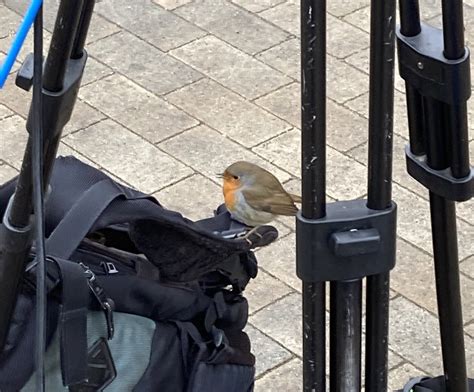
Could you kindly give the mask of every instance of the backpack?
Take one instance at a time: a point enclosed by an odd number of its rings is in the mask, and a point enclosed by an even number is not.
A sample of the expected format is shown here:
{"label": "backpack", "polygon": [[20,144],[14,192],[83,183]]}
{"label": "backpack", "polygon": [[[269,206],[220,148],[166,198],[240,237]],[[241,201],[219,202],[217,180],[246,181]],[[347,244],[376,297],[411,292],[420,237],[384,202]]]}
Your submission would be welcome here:
{"label": "backpack", "polygon": [[[45,204],[47,268],[47,315],[46,390],[51,391],[68,390],[74,392],[99,391],[220,392],[248,392],[254,390],[255,360],[247,334],[243,331],[248,319],[248,305],[243,293],[248,282],[257,275],[257,262],[252,249],[267,245],[277,238],[278,230],[268,225],[244,237],[246,227],[232,220],[224,206],[219,206],[214,217],[194,222],[173,211],[163,208],[155,198],[119,184],[100,171],[72,157],[58,157],[55,163]],[[0,391],[34,391],[34,358],[33,353],[35,330],[35,267],[33,246],[30,259],[26,266],[4,350],[0,354]],[[0,217],[4,214],[16,183],[16,177],[0,188]]]}

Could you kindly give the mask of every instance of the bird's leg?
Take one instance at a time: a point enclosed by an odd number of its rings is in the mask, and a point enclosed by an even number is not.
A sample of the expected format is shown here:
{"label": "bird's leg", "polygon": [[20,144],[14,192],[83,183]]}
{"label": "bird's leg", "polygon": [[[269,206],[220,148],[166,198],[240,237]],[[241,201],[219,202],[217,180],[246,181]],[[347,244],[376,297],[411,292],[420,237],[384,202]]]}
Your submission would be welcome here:
{"label": "bird's leg", "polygon": [[262,238],[262,236],[257,230],[262,226],[256,226],[253,228],[245,234],[242,238],[243,239],[245,239],[249,244],[251,246],[253,245],[252,241],[248,238],[253,234],[254,234],[258,236],[260,238]]}

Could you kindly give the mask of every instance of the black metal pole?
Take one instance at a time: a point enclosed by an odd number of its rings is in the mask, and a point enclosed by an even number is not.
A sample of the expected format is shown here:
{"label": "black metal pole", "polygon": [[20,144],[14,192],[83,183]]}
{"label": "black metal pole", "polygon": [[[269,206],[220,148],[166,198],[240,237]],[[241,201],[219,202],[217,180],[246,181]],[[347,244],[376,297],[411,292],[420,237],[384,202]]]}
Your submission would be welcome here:
{"label": "black metal pole", "polygon": [[[440,56],[433,60],[433,49],[436,39],[442,40],[433,29],[421,30],[418,10],[417,17],[401,11],[417,8],[417,2],[413,0],[400,0],[401,24],[399,41],[400,45],[401,71],[407,82],[407,99],[410,133],[410,151],[418,156],[426,155],[426,163],[428,167],[419,173],[409,173],[422,182],[421,172],[426,177],[431,169],[439,171],[449,168],[450,174],[443,174],[446,178],[467,179],[470,172],[468,145],[467,103],[469,95],[466,86],[470,85],[469,75],[465,55],[463,12],[463,5],[461,0],[442,1],[443,17],[443,30],[442,41],[445,60]],[[462,314],[460,290],[456,220],[454,198],[449,200],[437,193],[454,195],[451,184],[446,181],[443,185],[444,189],[431,178],[427,177],[430,181],[425,183],[429,190],[433,248],[439,318],[446,392],[468,392]],[[443,75],[439,71],[448,64],[448,60],[459,60],[457,80],[446,86],[441,76],[433,82],[433,75]],[[409,38],[421,33],[422,34],[416,42],[417,57],[411,57],[411,53],[407,50]],[[413,159],[407,154],[409,168],[413,166]],[[430,69],[428,74],[418,73],[426,68]],[[446,87],[452,95],[447,98]],[[417,73],[412,71],[417,68]]]}
{"label": "black metal pole", "polygon": [[[392,177],[393,131],[394,58],[396,6],[395,0],[371,0],[371,36],[370,69],[369,122],[368,190],[368,196],[367,207],[376,210],[383,210],[391,206]],[[366,320],[366,352],[365,383],[367,392],[387,391],[388,333],[389,305],[389,272],[367,277]]]}
{"label": "black metal pole", "polygon": [[[31,240],[32,188],[32,143],[30,135],[27,143],[20,173],[14,195],[4,217],[0,230],[0,286],[1,290],[0,313],[0,349],[3,348],[8,331],[11,317],[15,304],[23,268],[30,250]],[[83,4],[83,0],[62,0],[59,10],[48,56],[45,64],[43,78],[43,91],[52,92],[57,92],[62,89],[68,61],[70,57]],[[44,179],[44,186],[48,183],[49,176],[54,160],[54,155],[43,151],[45,172]],[[55,130],[45,129],[45,151],[46,146],[59,143],[59,135],[49,135]],[[57,151],[57,146],[48,147],[48,151]],[[44,115],[44,122],[48,116]],[[54,144],[50,141],[54,139]]]}
{"label": "black metal pole", "polygon": [[343,392],[360,391],[361,385],[361,345],[362,291],[362,281],[358,279],[353,281],[337,282],[331,282],[330,295],[330,318],[331,322],[330,331],[330,388],[331,392]]}
{"label": "black metal pole", "polygon": [[[314,219],[325,217],[326,212],[325,187],[326,155],[326,5],[326,0],[301,0],[301,83],[302,143],[302,214],[305,218]],[[303,383],[305,392],[324,392],[326,388],[325,372],[326,368],[325,353],[326,343],[325,282],[303,282]]]}

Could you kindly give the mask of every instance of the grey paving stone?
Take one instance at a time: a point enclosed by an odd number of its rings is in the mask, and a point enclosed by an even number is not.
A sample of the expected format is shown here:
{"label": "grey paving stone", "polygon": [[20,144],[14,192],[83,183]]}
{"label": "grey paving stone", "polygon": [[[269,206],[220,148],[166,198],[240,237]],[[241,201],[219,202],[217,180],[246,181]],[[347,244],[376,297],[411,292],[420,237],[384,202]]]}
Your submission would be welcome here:
{"label": "grey paving stone", "polygon": [[[393,199],[398,203],[398,233],[401,237],[428,252],[432,253],[431,229],[430,224],[429,205],[427,201],[399,186],[394,183],[393,190]],[[462,244],[459,249],[459,256],[461,260],[474,253],[474,231],[471,226],[459,220],[457,225],[458,233],[458,243]]]}
{"label": "grey paving stone", "polygon": [[302,363],[300,359],[295,358],[281,366],[268,373],[256,381],[255,392],[289,391],[294,392],[302,391],[303,388],[302,383]]}
{"label": "grey paving stone", "polygon": [[[43,8],[43,23],[46,30],[52,31],[54,27],[55,22],[58,8],[59,4],[59,0],[45,0]],[[5,0],[5,4],[12,10],[20,15],[24,15],[30,3],[28,0]],[[18,28],[19,22],[14,26],[15,31]],[[20,18],[20,16],[17,17]]]}
{"label": "grey paving stone", "polygon": [[233,3],[242,7],[253,13],[257,13],[284,2],[286,0],[261,0],[257,1],[253,0],[232,0]]}
{"label": "grey paving stone", "polygon": [[[327,122],[329,131],[327,135],[328,144],[333,147],[341,151],[346,151],[353,148],[362,143],[367,139],[367,132],[368,124],[367,120],[361,117],[328,99],[327,104]],[[300,128],[301,118],[300,101],[301,103],[301,88],[299,83],[293,83],[257,100],[256,103],[263,107],[299,128]]]}
{"label": "grey paving stone", "polygon": [[27,117],[30,104],[31,100],[31,92],[27,92],[17,87],[15,84],[16,73],[10,75],[1,91],[1,103],[8,107],[9,109],[26,118]]}
{"label": "grey paving stone", "polygon": [[151,0],[136,0],[132,2],[125,0],[103,0],[96,5],[96,11],[104,17],[111,21],[128,30],[162,50],[167,51],[182,45],[204,35],[206,33],[196,26],[187,22],[173,13],[166,10],[156,4]]}
{"label": "grey paving stone", "polygon": [[[399,297],[391,301],[391,309],[389,346],[395,351],[411,362],[416,364],[419,368],[428,373],[437,375],[442,373],[441,354],[441,348],[439,338],[439,327],[438,320],[431,314],[400,296]],[[466,359],[468,364],[474,360],[474,340],[465,335]],[[471,374],[474,369],[470,368],[467,372]]]}
{"label": "grey paving stone", "polygon": [[162,99],[154,95],[122,76],[118,75],[112,75],[82,88],[80,92],[80,97],[90,104],[96,107],[118,122],[134,131],[153,143],[157,142],[198,124],[197,121]]}
{"label": "grey paving stone", "polygon": [[[349,14],[366,6],[370,4],[370,0],[361,0],[351,1],[341,0],[337,0],[328,3],[327,7],[327,11],[333,15],[339,17]],[[291,0],[296,1],[298,0]]]}
{"label": "grey paving stone", "polygon": [[[169,52],[175,57],[196,69],[248,99],[252,99],[268,93],[291,81],[292,80],[256,59],[213,36],[207,36]],[[219,56],[215,57],[215,53],[219,53]]]}
{"label": "grey paving stone", "polygon": [[469,276],[474,279],[474,255],[472,255],[465,260],[464,259],[460,265],[460,269],[461,271]]}
{"label": "grey paving stone", "polygon": [[293,233],[285,237],[278,239],[278,241],[268,246],[258,250],[256,254],[259,264],[259,266],[269,273],[301,293],[301,280],[296,275],[295,233]]}
{"label": "grey paving stone", "polygon": [[87,164],[88,165],[98,169],[103,169],[98,164],[92,161],[86,157],[82,154],[65,144],[63,141],[61,141],[58,150],[57,156],[73,156],[75,157],[79,160]]}
{"label": "grey paving stone", "polygon": [[[327,194],[333,198],[340,200],[345,199],[349,199],[362,196],[366,191],[366,179],[367,175],[364,166],[332,148],[329,145],[326,150],[327,170]],[[276,165],[287,170],[296,177],[300,177],[301,168],[300,165],[300,143],[301,131],[294,129],[254,148],[254,151]],[[350,182],[348,179],[350,175]]]}
{"label": "grey paving stone", "polygon": [[160,148],[192,167],[197,171],[220,184],[217,174],[222,172],[227,166],[238,160],[246,160],[258,164],[270,171],[282,181],[288,180],[290,175],[280,170],[261,158],[215,131],[203,125],[194,128],[159,144]]}
{"label": "grey paving stone", "polygon": [[12,111],[2,104],[0,104],[0,120],[6,117],[10,116],[14,114]]}
{"label": "grey paving stone", "polygon": [[[30,32],[25,39],[24,43],[20,50],[16,60],[15,66],[18,66],[22,64],[28,54],[33,52],[33,34]],[[4,53],[8,53],[10,49],[14,39],[14,35],[0,39],[0,50]],[[49,49],[51,37],[51,34],[47,31],[43,31],[43,41],[44,53],[46,54]]]}
{"label": "grey paving stone", "polygon": [[212,217],[214,211],[219,205],[223,203],[223,197],[221,188],[211,181],[200,174],[196,174],[164,189],[154,195],[165,208],[179,212],[189,219],[196,220]]}
{"label": "grey paving stone", "polygon": [[90,56],[89,55],[86,65],[81,83],[82,86],[89,84],[104,77],[108,76],[114,73],[112,69],[106,66]]}
{"label": "grey paving stone", "polygon": [[212,81],[206,79],[185,87],[166,96],[169,101],[213,128],[222,132],[227,136],[248,147],[253,146],[281,133],[290,128],[288,124],[225,88]]}
{"label": "grey paving stone", "polygon": [[19,116],[15,115],[4,119],[0,121],[0,158],[7,163],[17,169],[20,169],[27,140],[28,135],[25,128],[25,120]]}
{"label": "grey paving stone", "polygon": [[[18,61],[15,60],[13,65],[12,66],[10,71],[9,74],[11,74],[17,71],[21,65]],[[3,64],[6,58],[6,54],[2,51],[0,51],[0,64]],[[6,41],[8,39],[4,38],[6,39],[0,39],[0,46],[4,46],[2,44],[2,41]]]}
{"label": "grey paving stone", "polygon": [[[292,289],[285,284],[270,275],[260,268],[257,277],[251,280],[245,290],[245,295],[249,304],[249,312],[252,314],[271,303],[292,292]],[[259,253],[257,259],[260,264],[261,255]]]}
{"label": "grey paving stone", "polygon": [[[428,193],[426,189],[409,175],[408,174],[406,168],[405,147],[408,141],[397,135],[394,135],[392,140],[393,142],[393,163],[392,170],[393,180],[399,184],[410,189],[412,191],[416,193],[420,196],[426,199],[428,197]],[[367,165],[368,155],[368,146],[366,142],[364,144],[349,152],[349,155],[353,157],[365,165]]]}
{"label": "grey paving stone", "polygon": [[251,349],[256,358],[256,377],[259,377],[263,373],[277,366],[283,362],[289,360],[292,356],[292,354],[280,345],[262,333],[251,325],[247,324],[244,331],[248,334],[251,342]]}
{"label": "grey paving stone", "polygon": [[[403,137],[408,140],[408,135],[409,135],[407,114],[406,103],[406,95],[396,90],[395,89],[394,98],[394,111],[393,132]],[[362,115],[367,118],[369,117],[369,94],[368,92],[352,100],[345,102],[344,106],[346,106]]]}
{"label": "grey paving stone", "polygon": [[70,135],[64,139],[67,144],[91,159],[98,164],[134,186],[145,193],[152,193],[191,174],[193,171],[161,151],[153,145],[145,141],[111,120],[106,120],[82,131]]}
{"label": "grey paving stone", "polygon": [[117,25],[108,21],[99,15],[95,12],[92,17],[88,34],[87,39],[87,44],[97,41],[113,34],[121,30]]}
{"label": "grey paving stone", "polygon": [[[339,103],[343,103],[348,100],[361,95],[368,91],[369,87],[369,79],[367,75],[355,68],[348,65],[342,61],[331,56],[327,56],[327,96],[333,99]],[[345,82],[341,84],[341,80],[345,80]]]}
{"label": "grey paving stone", "polygon": [[338,58],[344,58],[353,54],[365,48],[368,48],[370,44],[369,39],[369,35],[365,32],[341,20],[330,15],[327,15],[327,52],[332,55]]}
{"label": "grey paving stone", "polygon": [[[192,83],[202,77],[199,73],[193,70],[189,67],[134,36],[126,32],[121,32],[90,45],[90,53],[100,61],[106,64],[114,70],[123,74],[151,92],[158,94],[163,94],[181,87],[186,84]],[[122,51],[125,46],[128,51]]]}
{"label": "grey paving stone", "polygon": [[292,38],[256,55],[257,58],[290,77],[296,80],[300,80],[300,41],[296,38]]}
{"label": "grey paving stone", "polygon": [[295,82],[279,89],[255,101],[260,106],[264,108],[298,128],[300,128],[301,118],[300,101],[301,103],[301,89],[300,84]]}
{"label": "grey paving stone", "polygon": [[266,307],[253,315],[249,318],[249,322],[264,333],[274,339],[297,355],[302,355],[302,331],[301,327],[302,321],[301,304],[302,302],[300,293],[291,294],[276,302]]}
{"label": "grey paving stone", "polygon": [[423,376],[427,376],[427,374],[421,370],[409,363],[404,363],[404,364],[390,371],[388,375],[388,391],[390,392],[402,389],[411,378]]}
{"label": "grey paving stone", "polygon": [[470,335],[471,338],[474,338],[474,322],[472,322],[472,323],[464,327],[465,332],[469,335]]}
{"label": "grey paving stone", "polygon": [[265,11],[259,13],[260,17],[261,16],[270,22],[278,26],[282,29],[294,35],[299,36],[300,34],[300,10],[299,3],[293,2],[291,1],[280,4]]}
{"label": "grey paving stone", "polygon": [[370,34],[370,23],[371,25],[370,14],[371,8],[369,4],[368,6],[360,8],[357,10],[343,17],[343,20],[351,24],[360,28]]}
{"label": "grey paving stone", "polygon": [[357,146],[367,140],[368,128],[368,123],[366,119],[329,100],[327,102],[327,121],[328,126],[327,143],[331,146],[340,151],[347,151]]}
{"label": "grey paving stone", "polygon": [[[370,51],[368,47],[355,53],[345,58],[345,61],[366,73],[369,74],[370,64]],[[404,80],[400,77],[398,69],[398,57],[395,51],[394,62],[394,85],[397,90],[401,92],[405,92],[405,84]]]}
{"label": "grey paving stone", "polygon": [[12,40],[21,22],[21,17],[11,10],[4,5],[0,4],[0,38],[7,37]]}
{"label": "grey paving stone", "polygon": [[[398,239],[397,244],[397,260],[396,265],[391,275],[392,288],[407,298],[435,314],[437,313],[437,304],[435,286],[434,261],[432,257],[427,255],[403,240]],[[472,292],[474,291],[474,281],[461,275],[460,280],[463,305],[463,313],[464,321],[467,322],[474,318],[474,308]]]}
{"label": "grey paving stone", "polygon": [[172,10],[178,7],[191,2],[193,0],[153,0],[153,2],[168,10]]}
{"label": "grey paving stone", "polygon": [[260,18],[228,2],[221,0],[202,0],[182,6],[174,12],[200,27],[215,35],[234,46],[250,54],[254,54],[269,48],[287,39],[289,34],[264,21]]}
{"label": "grey paving stone", "polygon": [[97,122],[106,118],[106,116],[101,113],[95,108],[79,100],[77,100],[70,120],[64,128],[63,133],[64,136],[70,133],[87,127]]}
{"label": "grey paving stone", "polygon": [[6,164],[0,164],[0,185],[11,179],[17,175],[18,174],[18,170],[14,169],[10,166]]}

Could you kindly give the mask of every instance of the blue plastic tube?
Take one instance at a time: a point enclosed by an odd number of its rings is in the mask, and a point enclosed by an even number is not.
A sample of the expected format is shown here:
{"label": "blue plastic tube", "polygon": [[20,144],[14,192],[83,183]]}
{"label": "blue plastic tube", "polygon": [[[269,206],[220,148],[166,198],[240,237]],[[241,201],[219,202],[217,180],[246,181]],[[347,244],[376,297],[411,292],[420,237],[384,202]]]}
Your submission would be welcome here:
{"label": "blue plastic tube", "polygon": [[23,44],[30,29],[34,21],[40,7],[43,1],[41,0],[32,0],[31,4],[27,11],[13,42],[5,60],[0,69],[0,89],[3,87]]}

